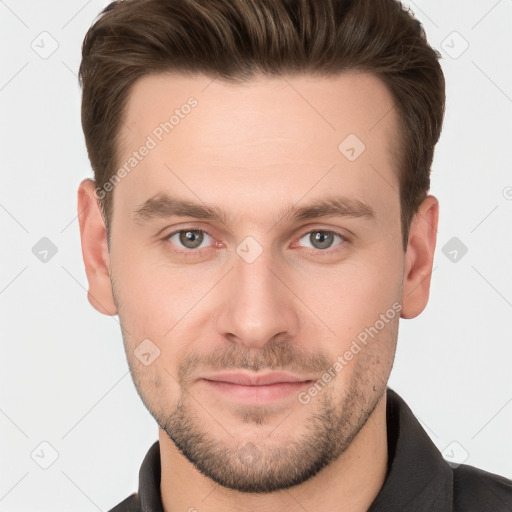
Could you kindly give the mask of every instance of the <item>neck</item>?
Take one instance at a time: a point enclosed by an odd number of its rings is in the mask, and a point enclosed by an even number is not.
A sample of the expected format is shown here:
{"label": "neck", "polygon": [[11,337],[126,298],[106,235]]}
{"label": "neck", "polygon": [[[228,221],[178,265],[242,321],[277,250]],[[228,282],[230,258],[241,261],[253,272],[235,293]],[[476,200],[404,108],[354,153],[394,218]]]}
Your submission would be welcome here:
{"label": "neck", "polygon": [[243,493],[222,487],[203,475],[180,453],[164,431],[160,429],[159,434],[161,461],[161,494],[164,512],[187,511],[231,512],[240,511],[268,512],[281,509],[289,511],[320,510],[327,512],[335,511],[352,512],[366,512],[381,488],[386,477],[387,465],[386,393],[384,393],[371,416],[350,445],[341,456],[308,481],[291,488],[266,494]]}

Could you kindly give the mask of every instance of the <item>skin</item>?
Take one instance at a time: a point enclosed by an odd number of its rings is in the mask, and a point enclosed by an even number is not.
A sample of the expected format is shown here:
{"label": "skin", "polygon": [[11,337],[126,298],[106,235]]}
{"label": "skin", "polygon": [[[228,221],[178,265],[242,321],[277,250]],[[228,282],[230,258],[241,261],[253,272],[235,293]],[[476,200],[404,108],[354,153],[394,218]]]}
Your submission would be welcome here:
{"label": "skin", "polygon": [[[406,253],[402,248],[396,159],[399,144],[393,100],[383,83],[371,74],[350,72],[331,77],[292,76],[277,78],[259,76],[247,84],[230,84],[203,76],[164,75],[143,77],[131,88],[122,135],[120,160],[124,162],[155,128],[193,95],[198,105],[115,187],[110,252],[93,180],[83,180],[78,191],[80,229],[91,304],[104,315],[119,315],[128,362],[139,394],[158,423],[162,466],[161,494],[165,511],[192,510],[226,511],[323,510],[366,511],[383,485],[387,469],[386,386],[395,354],[399,318],[413,318],[422,312],[428,300],[438,217],[438,200],[428,194],[412,222]],[[359,334],[377,322],[395,303],[402,312],[389,320],[308,403],[301,403],[296,392],[270,403],[253,404],[232,398],[201,379],[215,372],[238,369],[250,375],[284,370],[311,381],[303,390],[307,391],[346,352]],[[135,213],[147,200],[163,192],[183,200],[222,209],[226,217],[221,221],[183,216],[137,219]],[[375,216],[326,216],[292,221],[282,212],[334,196],[340,196],[369,205]],[[351,163],[337,148],[349,133],[357,134],[367,148]],[[133,352],[144,339],[150,339],[161,354],[146,367]],[[187,248],[174,231],[206,230],[200,250]],[[248,235],[258,243],[262,253],[249,264],[236,250]],[[310,234],[324,236],[335,231],[330,248],[318,248]]]}

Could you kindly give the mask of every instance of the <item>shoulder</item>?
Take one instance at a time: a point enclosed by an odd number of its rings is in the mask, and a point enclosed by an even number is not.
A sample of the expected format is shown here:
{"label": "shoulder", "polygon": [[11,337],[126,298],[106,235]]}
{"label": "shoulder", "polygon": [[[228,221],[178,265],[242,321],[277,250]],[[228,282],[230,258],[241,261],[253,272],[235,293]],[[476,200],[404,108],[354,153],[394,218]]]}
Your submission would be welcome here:
{"label": "shoulder", "polygon": [[491,473],[469,465],[463,464],[453,469],[453,486],[454,512],[512,512],[512,481],[502,476]]}
{"label": "shoulder", "polygon": [[134,493],[113,508],[108,511],[111,512],[140,512],[140,509],[138,497],[136,493]]}

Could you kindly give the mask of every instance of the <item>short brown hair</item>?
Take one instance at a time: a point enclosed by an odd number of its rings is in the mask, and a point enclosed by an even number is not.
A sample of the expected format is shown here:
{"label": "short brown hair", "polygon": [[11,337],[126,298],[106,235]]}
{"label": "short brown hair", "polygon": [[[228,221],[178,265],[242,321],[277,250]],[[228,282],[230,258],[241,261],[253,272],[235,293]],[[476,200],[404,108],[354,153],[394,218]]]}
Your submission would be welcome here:
{"label": "short brown hair", "polygon": [[[82,105],[82,124],[87,148],[97,186],[102,187],[115,173],[118,164],[119,134],[130,89],[136,80],[145,75],[173,71],[202,74],[236,82],[250,81],[256,74],[307,73],[326,76],[349,70],[370,71],[385,83],[392,95],[398,111],[400,149],[398,174],[400,190],[401,221],[404,251],[407,247],[410,223],[430,187],[430,171],[435,145],[439,139],[444,115],[445,81],[439,62],[440,54],[428,45],[422,25],[397,0],[120,0],[105,8],[86,34],[83,44],[79,78],[83,88]],[[112,191],[99,198],[108,235],[112,210]]]}

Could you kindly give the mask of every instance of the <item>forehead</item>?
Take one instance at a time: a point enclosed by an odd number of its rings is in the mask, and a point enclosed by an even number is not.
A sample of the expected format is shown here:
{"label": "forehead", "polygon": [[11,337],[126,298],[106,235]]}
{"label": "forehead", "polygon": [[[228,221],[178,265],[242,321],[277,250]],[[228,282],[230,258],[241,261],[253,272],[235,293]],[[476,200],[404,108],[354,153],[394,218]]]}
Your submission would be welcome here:
{"label": "forehead", "polygon": [[272,77],[259,76],[247,83],[230,83],[202,75],[188,76],[172,73],[143,77],[134,84],[128,98],[125,118],[120,133],[120,150],[119,167],[128,163],[134,152],[143,146],[152,148],[129,169],[127,177],[115,188],[116,196],[123,193],[131,204],[139,203],[154,194],[180,186],[185,194],[222,201],[227,190],[256,195],[261,191],[260,198],[282,200],[283,193],[289,194],[291,202],[322,178],[315,190],[328,190],[335,186],[349,190],[353,195],[378,200],[383,188],[391,187],[396,195],[398,184],[396,173],[397,138],[396,117],[391,94],[381,80],[371,74],[351,71],[328,77],[301,75]]}

